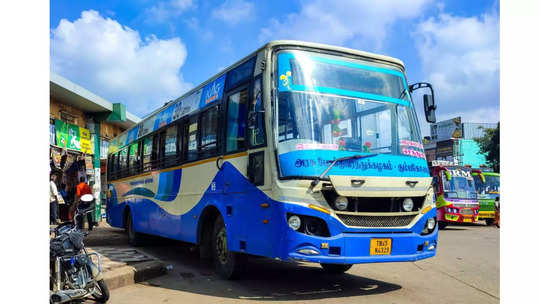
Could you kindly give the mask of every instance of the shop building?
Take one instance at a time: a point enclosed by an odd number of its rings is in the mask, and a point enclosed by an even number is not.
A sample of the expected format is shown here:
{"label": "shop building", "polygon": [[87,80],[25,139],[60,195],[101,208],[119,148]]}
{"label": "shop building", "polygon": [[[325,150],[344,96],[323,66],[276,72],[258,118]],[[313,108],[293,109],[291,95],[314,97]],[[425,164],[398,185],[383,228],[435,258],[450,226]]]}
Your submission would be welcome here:
{"label": "shop building", "polygon": [[[68,201],[73,199],[73,190],[81,176],[85,176],[88,182],[93,188],[95,194],[99,192],[99,200],[96,194],[96,205],[100,205],[104,196],[101,190],[106,188],[106,163],[109,141],[130,127],[140,122],[140,118],[126,111],[125,105],[111,102],[56,74],[50,73],[50,123],[49,127],[50,143],[50,170],[59,176],[58,185],[65,184],[68,192]],[[96,209],[96,217],[100,216],[100,208]]]}
{"label": "shop building", "polygon": [[455,118],[431,124],[431,132],[430,136],[424,138],[424,146],[426,155],[426,159],[430,162],[434,160],[445,160],[461,166],[470,165],[475,168],[487,166],[485,155],[480,152],[480,148],[474,139],[484,136],[485,129],[496,128],[498,123],[480,123],[462,122],[460,117]]}

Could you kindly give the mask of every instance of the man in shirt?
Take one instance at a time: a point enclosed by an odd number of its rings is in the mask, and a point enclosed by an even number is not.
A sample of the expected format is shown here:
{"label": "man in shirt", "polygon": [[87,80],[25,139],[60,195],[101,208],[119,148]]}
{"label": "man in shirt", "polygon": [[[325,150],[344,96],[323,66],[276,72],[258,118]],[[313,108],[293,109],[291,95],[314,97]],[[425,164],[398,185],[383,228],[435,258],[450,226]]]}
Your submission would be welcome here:
{"label": "man in shirt", "polygon": [[[81,209],[86,209],[93,205],[93,202],[88,203],[84,203],[80,200],[83,195],[88,194],[92,194],[92,191],[89,185],[85,182],[85,178],[84,177],[80,177],[80,183],[76,186],[77,197],[79,204],[78,208]],[[93,228],[94,224],[92,217],[93,212],[89,212],[88,214],[87,212],[87,218],[90,232]],[[82,229],[83,225],[83,218],[79,223],[79,228]]]}
{"label": "man in shirt", "polygon": [[57,177],[56,173],[51,175],[50,186],[50,224],[58,224],[58,200],[59,194],[57,190],[56,181]]}

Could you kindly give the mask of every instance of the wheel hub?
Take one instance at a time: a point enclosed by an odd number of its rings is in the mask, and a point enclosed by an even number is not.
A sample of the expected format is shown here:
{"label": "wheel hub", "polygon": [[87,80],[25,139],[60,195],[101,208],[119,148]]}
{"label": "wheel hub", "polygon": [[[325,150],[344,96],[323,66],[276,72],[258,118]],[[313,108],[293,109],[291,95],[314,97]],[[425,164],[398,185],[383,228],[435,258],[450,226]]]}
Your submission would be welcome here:
{"label": "wheel hub", "polygon": [[221,229],[217,235],[216,242],[216,246],[217,256],[221,264],[226,264],[226,263],[228,259],[228,253],[227,240],[226,233],[225,229]]}

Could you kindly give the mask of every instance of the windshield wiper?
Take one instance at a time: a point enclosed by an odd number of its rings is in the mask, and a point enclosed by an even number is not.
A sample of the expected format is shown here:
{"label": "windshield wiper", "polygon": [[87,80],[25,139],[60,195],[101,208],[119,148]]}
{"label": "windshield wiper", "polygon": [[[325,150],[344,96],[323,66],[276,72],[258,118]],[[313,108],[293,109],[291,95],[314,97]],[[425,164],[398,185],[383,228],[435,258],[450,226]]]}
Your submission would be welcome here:
{"label": "windshield wiper", "polygon": [[374,153],[372,154],[358,154],[350,156],[338,158],[333,161],[322,173],[322,174],[314,179],[311,183],[308,189],[308,192],[312,192],[314,187],[317,186],[320,181],[329,171],[337,162],[339,162],[352,159],[358,159],[372,157],[377,155],[379,154]]}

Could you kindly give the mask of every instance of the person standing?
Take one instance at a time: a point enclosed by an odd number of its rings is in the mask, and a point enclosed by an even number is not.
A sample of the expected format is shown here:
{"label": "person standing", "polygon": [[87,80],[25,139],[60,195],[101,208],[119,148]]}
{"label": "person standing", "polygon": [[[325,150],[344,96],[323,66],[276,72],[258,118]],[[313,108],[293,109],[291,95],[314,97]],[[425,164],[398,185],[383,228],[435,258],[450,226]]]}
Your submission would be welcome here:
{"label": "person standing", "polygon": [[52,173],[50,181],[50,224],[58,224],[58,205],[59,195],[56,184],[57,175]]}
{"label": "person standing", "polygon": [[[90,187],[85,181],[85,177],[81,175],[80,179],[80,183],[77,186],[76,190],[77,198],[79,205],[76,207],[82,209],[86,209],[92,206],[94,202],[86,203],[85,203],[81,201],[81,197],[86,194],[92,194],[92,191]],[[93,228],[93,224],[94,225],[92,217],[93,212],[89,212],[88,214],[87,212],[87,218],[90,232]],[[83,218],[79,223],[79,228],[82,229],[83,225]]]}

